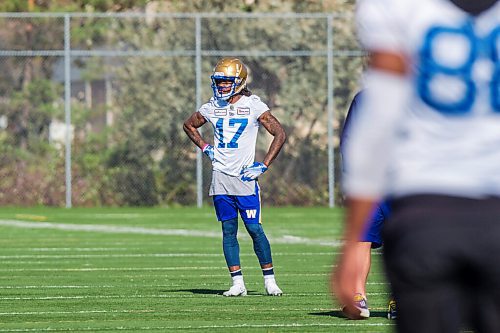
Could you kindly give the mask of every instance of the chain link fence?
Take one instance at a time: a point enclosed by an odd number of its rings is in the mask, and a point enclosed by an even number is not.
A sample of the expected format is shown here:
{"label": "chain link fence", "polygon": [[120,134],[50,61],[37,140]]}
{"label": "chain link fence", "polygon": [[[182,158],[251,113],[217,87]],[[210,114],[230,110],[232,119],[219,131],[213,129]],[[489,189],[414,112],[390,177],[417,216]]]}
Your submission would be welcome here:
{"label": "chain link fence", "polygon": [[[211,202],[207,195],[210,178],[210,165],[182,131],[183,121],[212,95],[209,76],[214,65],[221,56],[239,56],[250,68],[249,89],[266,102],[286,129],[289,141],[261,182],[264,205],[334,205],[340,203],[339,180],[338,135],[350,100],[358,88],[358,80],[363,64],[363,54],[358,48],[351,15],[325,14],[62,14],[46,14],[0,13],[0,150],[0,205],[103,206],[200,205]],[[272,138],[263,131],[259,137],[256,159],[262,159]],[[206,140],[213,137],[212,129],[205,125],[202,129]]]}

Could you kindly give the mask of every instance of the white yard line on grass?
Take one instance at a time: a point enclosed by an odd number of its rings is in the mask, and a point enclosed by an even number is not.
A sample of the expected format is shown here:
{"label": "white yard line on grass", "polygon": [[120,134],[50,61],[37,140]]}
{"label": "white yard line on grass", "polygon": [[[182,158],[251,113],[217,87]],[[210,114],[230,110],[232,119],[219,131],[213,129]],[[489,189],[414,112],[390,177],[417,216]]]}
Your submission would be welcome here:
{"label": "white yard line on grass", "polygon": [[[116,288],[120,288],[123,286],[117,285],[30,285],[24,286],[21,285],[17,286],[0,286],[0,289],[7,289],[5,290],[12,289],[38,289],[36,290],[45,289],[92,289],[109,288],[107,289]],[[151,285],[146,285],[141,283],[141,284],[135,286],[138,288],[156,288],[179,287],[183,284],[173,283],[166,283]],[[214,286],[213,284],[203,283],[199,285],[206,286]],[[127,284],[127,287],[130,287],[130,284]]]}
{"label": "white yard line on grass", "polygon": [[0,329],[0,332],[48,332],[57,331],[62,332],[85,331],[89,331],[93,332],[98,331],[110,331],[114,330],[121,331],[164,331],[166,332],[174,330],[190,330],[225,329],[234,329],[257,328],[301,328],[324,327],[388,327],[395,326],[395,323],[388,321],[389,322],[377,323],[354,323],[350,322],[336,323],[318,323],[304,324],[298,323],[276,324],[250,324],[226,325],[180,326],[156,326],[126,327],[122,326],[116,327],[108,327],[104,328],[94,327],[72,328],[56,328],[52,327],[27,329],[18,329],[14,328],[10,329]]}
{"label": "white yard line on grass", "polygon": [[97,314],[101,313],[105,314],[112,313],[148,313],[157,312],[154,310],[147,309],[143,310],[92,310],[70,311],[51,311],[29,312],[0,312],[0,316],[7,316],[14,315],[18,316],[29,315],[49,315],[72,314]]}
{"label": "white yard line on grass", "polygon": [[[40,300],[59,300],[82,299],[128,299],[135,298],[142,299],[155,298],[162,299],[193,298],[220,298],[220,294],[181,294],[177,295],[165,294],[152,294],[148,295],[133,294],[129,295],[91,295],[69,296],[35,296],[31,297],[27,296],[8,296],[0,297],[0,300],[18,301],[20,300],[24,301],[29,300],[29,301]],[[287,294],[283,297],[306,297],[319,296],[323,297],[331,295],[330,293],[293,293]],[[368,296],[382,296],[391,295],[387,292],[380,292],[376,293],[368,293]],[[268,297],[267,295],[261,294],[249,294],[244,297]]]}
{"label": "white yard line on grass", "polygon": [[67,247],[65,248],[62,247],[60,248],[15,248],[9,247],[9,250],[17,250],[15,249],[24,250],[28,250],[36,252],[49,252],[64,251],[85,252],[89,252],[110,251],[130,251],[131,249],[132,248],[124,247],[120,248],[116,247],[112,247],[106,248],[102,247],[94,248],[76,248],[78,247],[72,248]]}
{"label": "white yard line on grass", "polygon": [[[190,313],[199,313],[201,311],[198,309],[180,308],[182,309],[169,310],[161,309],[160,311],[152,309],[112,310],[94,310],[60,311],[38,311],[16,312],[0,312],[0,316],[8,316],[13,315],[13,316],[36,315],[50,315],[73,314],[103,314],[114,313],[112,314],[121,313],[156,313],[160,312]],[[286,311],[300,312],[325,311],[332,311],[332,308],[315,308],[306,307],[302,308],[287,308]],[[217,313],[234,313],[234,309],[230,307],[218,308]],[[265,312],[279,312],[283,310],[280,308],[265,308]],[[387,307],[371,307],[371,311],[385,311]]]}
{"label": "white yard line on grass", "polygon": [[[39,222],[34,222],[15,220],[0,220],[0,226],[4,226],[20,228],[37,229],[49,229],[69,231],[84,231],[91,232],[114,233],[140,234],[147,235],[183,236],[194,237],[217,238],[221,238],[221,232],[180,229],[159,229],[153,228],[131,227],[108,225],[71,224],[65,223]],[[280,237],[269,237],[273,243],[288,244],[320,245],[322,246],[337,247],[341,246],[342,242],[337,240],[331,241],[319,240],[289,235],[284,235]]]}
{"label": "white yard line on grass", "polygon": [[[39,255],[35,254],[31,255],[0,255],[0,259],[4,260],[3,262],[10,259],[14,260],[25,259],[85,259],[108,258],[156,258],[154,257],[162,258],[166,257],[173,258],[196,258],[203,257],[220,258],[221,254],[219,253],[145,253],[147,254],[139,253],[131,253],[127,254],[62,254],[64,255],[56,254],[45,254]],[[274,253],[274,256],[307,256],[307,254],[299,253]],[[255,254],[240,254],[240,256],[253,257]],[[337,252],[324,254],[330,256],[341,254]]]}
{"label": "white yard line on grass", "polygon": [[[119,274],[120,277],[125,278],[135,279],[156,277],[159,278],[170,278],[170,276],[166,276],[162,271],[154,272],[150,272],[145,269],[145,274]],[[280,276],[289,277],[327,277],[331,275],[328,271],[324,273],[280,273]],[[18,279],[25,278],[27,274],[9,274],[9,277],[0,277],[0,281]],[[202,278],[220,278],[227,277],[227,273],[221,273],[219,274],[200,274],[199,277]],[[193,279],[193,274],[176,274],[176,277],[184,279]],[[51,273],[50,277],[54,279],[59,278],[67,278],[67,274],[59,274]],[[259,273],[246,273],[246,276],[260,276],[263,274]],[[108,272],[106,276],[107,277],[111,276]],[[192,269],[196,270],[198,268],[194,267]],[[189,273],[189,269],[185,271]],[[115,271],[120,273],[120,270]],[[24,273],[24,271],[18,273]],[[220,269],[223,270],[222,266]]]}
{"label": "white yard line on grass", "polygon": [[0,289],[78,289],[99,288],[116,288],[116,286],[108,285],[29,285],[25,286],[0,286]]}
{"label": "white yard line on grass", "polygon": [[10,259],[84,259],[107,258],[143,258],[166,257],[212,257],[219,258],[221,254],[195,253],[197,254],[179,253],[150,253],[148,254],[91,254],[87,255],[83,254],[73,255],[69,254],[61,255],[1,255],[0,258],[5,260]]}
{"label": "white yard line on grass", "polygon": [[117,271],[166,271],[189,270],[197,269],[204,270],[219,270],[222,268],[213,266],[207,267],[192,267],[186,266],[188,267],[110,267],[88,268],[15,268],[7,269],[0,268],[0,272],[23,272],[27,271],[46,272],[80,272]]}

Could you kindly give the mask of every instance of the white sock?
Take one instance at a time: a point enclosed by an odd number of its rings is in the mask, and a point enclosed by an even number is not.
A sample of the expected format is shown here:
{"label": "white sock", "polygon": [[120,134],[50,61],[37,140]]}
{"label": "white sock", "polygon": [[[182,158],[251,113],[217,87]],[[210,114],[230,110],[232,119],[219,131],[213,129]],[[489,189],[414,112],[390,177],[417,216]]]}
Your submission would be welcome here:
{"label": "white sock", "polygon": [[232,276],[233,285],[240,285],[244,286],[244,284],[243,275],[235,275],[237,276]]}
{"label": "white sock", "polygon": [[265,284],[272,283],[276,283],[275,279],[275,275],[273,274],[269,275],[265,275],[264,277],[264,280]]}

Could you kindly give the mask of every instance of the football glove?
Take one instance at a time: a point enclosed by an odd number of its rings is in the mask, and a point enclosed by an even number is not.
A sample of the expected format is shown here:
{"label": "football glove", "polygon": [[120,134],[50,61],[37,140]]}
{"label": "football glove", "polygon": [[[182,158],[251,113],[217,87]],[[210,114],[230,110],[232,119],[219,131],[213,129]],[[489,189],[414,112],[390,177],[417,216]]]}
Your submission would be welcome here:
{"label": "football glove", "polygon": [[202,150],[204,154],[206,154],[210,159],[212,162],[214,159],[214,147],[212,145],[208,144],[206,144],[203,148]]}
{"label": "football glove", "polygon": [[251,165],[243,168],[240,173],[242,175],[241,179],[244,181],[250,181],[254,180],[259,176],[265,172],[268,168],[264,163],[260,162],[255,162]]}

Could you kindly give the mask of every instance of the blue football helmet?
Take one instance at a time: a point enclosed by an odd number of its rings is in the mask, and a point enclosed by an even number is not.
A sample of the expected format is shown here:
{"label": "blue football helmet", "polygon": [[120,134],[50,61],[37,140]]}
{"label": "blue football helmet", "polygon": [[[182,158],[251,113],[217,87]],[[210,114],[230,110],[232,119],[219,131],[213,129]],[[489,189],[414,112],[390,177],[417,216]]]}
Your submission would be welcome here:
{"label": "blue football helmet", "polygon": [[234,57],[224,57],[216,65],[211,76],[213,94],[216,99],[228,100],[232,96],[237,94],[246,87],[247,78],[248,72],[246,67],[242,61]]}

